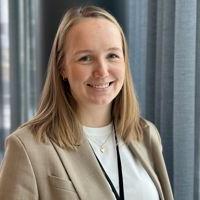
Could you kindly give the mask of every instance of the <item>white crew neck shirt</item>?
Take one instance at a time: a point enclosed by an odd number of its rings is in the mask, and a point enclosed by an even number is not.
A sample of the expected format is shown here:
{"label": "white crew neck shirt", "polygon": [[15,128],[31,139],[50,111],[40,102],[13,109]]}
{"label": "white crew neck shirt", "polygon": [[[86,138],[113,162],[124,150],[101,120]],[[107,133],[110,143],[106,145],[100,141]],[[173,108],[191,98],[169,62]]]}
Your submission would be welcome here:
{"label": "white crew neck shirt", "polygon": [[[125,200],[130,200],[134,199],[141,200],[159,200],[158,192],[152,180],[140,162],[133,155],[130,151],[125,143],[119,138],[118,138],[120,158],[121,158],[122,170],[123,176],[124,192]],[[112,124],[108,125],[100,128],[95,128],[83,126],[83,130],[88,140],[105,171],[109,177],[119,195],[118,169],[116,148],[115,141],[115,137]],[[104,142],[104,153],[101,152],[100,147]]]}

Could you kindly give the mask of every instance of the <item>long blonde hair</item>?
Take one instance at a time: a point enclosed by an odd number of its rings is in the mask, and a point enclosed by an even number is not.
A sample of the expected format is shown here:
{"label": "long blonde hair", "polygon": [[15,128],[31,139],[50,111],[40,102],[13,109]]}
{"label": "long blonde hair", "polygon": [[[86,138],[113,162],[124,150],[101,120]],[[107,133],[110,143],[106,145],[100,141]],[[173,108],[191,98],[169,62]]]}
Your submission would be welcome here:
{"label": "long blonde hair", "polygon": [[88,6],[84,7],[74,8],[67,11],[60,24],[56,35],[54,41],[48,65],[48,72],[42,94],[39,106],[36,115],[29,121],[22,126],[27,126],[31,129],[37,140],[44,142],[49,137],[61,147],[63,148],[74,149],[80,144],[82,136],[82,129],[76,114],[76,102],[71,94],[68,82],[62,79],[61,70],[65,54],[64,48],[65,44],[66,36],[72,26],[80,21],[84,18],[104,18],[115,24],[119,30],[121,34],[123,45],[123,50],[126,66],[124,83],[122,89],[112,103],[112,119],[115,125],[116,131],[124,140],[125,142],[129,142],[132,139],[140,140],[142,137],[142,129],[140,121],[140,116],[139,107],[132,81],[130,69],[129,65],[128,52],[126,40],[122,29],[114,17],[109,13],[103,9],[95,6]]}

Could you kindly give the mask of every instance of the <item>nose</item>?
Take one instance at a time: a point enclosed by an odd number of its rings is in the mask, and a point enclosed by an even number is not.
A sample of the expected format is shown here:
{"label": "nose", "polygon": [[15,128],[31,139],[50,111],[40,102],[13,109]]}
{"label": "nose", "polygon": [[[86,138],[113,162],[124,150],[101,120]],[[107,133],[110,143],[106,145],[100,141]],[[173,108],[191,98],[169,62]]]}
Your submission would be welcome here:
{"label": "nose", "polygon": [[108,66],[108,62],[107,64],[106,60],[102,59],[100,60],[98,60],[95,67],[93,72],[93,76],[96,78],[103,78],[108,76],[109,75]]}

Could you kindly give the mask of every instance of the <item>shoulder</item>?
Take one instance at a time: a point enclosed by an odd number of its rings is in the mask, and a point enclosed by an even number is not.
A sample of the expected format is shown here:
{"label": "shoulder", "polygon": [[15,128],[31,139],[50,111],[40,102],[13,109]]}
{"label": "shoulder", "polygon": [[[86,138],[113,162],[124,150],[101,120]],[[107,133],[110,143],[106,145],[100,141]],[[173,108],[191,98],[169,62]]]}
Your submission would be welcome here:
{"label": "shoulder", "polygon": [[17,157],[24,157],[23,161],[24,160],[28,159],[32,160],[36,160],[44,158],[52,151],[52,146],[49,140],[46,143],[38,142],[35,137],[31,131],[28,127],[21,127],[23,128],[19,128],[12,133],[6,138],[5,143],[5,153],[4,157],[7,156],[9,157],[12,156],[15,161]]}
{"label": "shoulder", "polygon": [[33,142],[34,140],[33,136],[30,130],[26,127],[22,128],[19,128],[12,133],[8,136],[7,137],[5,141],[5,145],[6,147],[10,147],[11,148],[12,146],[12,150],[14,147],[21,147],[19,146],[23,147],[24,146],[23,144],[27,142],[25,141]]}
{"label": "shoulder", "polygon": [[19,128],[17,129],[9,135],[6,139],[7,140],[15,140],[17,138],[24,140],[22,139],[25,138],[23,139],[28,138],[33,138],[33,136],[30,129],[27,127],[21,127],[23,128]]}
{"label": "shoulder", "polygon": [[26,141],[30,140],[29,141],[29,143],[33,143],[34,141],[33,137],[31,133],[27,128],[22,128],[24,129],[18,129],[12,133],[6,138],[5,143],[5,152],[2,164],[5,164],[6,162],[6,166],[10,166],[12,162],[12,164],[14,167],[16,163],[17,165],[17,161],[19,161],[25,165],[27,166],[30,161],[26,150],[28,145]]}
{"label": "shoulder", "polygon": [[22,127],[21,129],[21,127],[17,129],[6,138],[6,144],[11,142],[12,143],[19,143],[23,145],[23,146],[27,146],[31,147],[33,145],[39,145],[39,143],[36,139],[31,131],[28,127]]}
{"label": "shoulder", "polygon": [[7,139],[13,138],[17,138],[16,137],[23,140],[27,138],[29,139],[33,139],[34,138],[32,133],[30,129],[26,126],[24,127],[20,127],[18,128],[7,137]]}
{"label": "shoulder", "polygon": [[[29,163],[29,166],[35,170],[33,171],[41,171],[39,170],[45,171],[46,165],[50,165],[55,162],[57,164],[58,160],[57,154],[50,140],[45,141],[45,143],[37,141],[35,137],[29,128],[25,127],[23,127],[18,129],[12,133],[6,138],[5,145],[5,151],[4,160],[7,160],[7,162],[12,163],[17,162],[18,159],[22,160],[19,162],[21,162],[20,166],[24,163]],[[37,164],[40,163],[39,165]]]}
{"label": "shoulder", "polygon": [[140,118],[141,124],[142,124],[143,134],[143,138],[144,140],[148,140],[150,142],[151,146],[154,146],[159,147],[162,151],[162,147],[161,138],[159,132],[156,126],[150,121],[146,119],[142,118]]}
{"label": "shoulder", "polygon": [[16,157],[17,158],[22,161],[25,161],[29,160],[28,151],[29,149],[33,149],[35,146],[36,141],[35,140],[30,130],[26,127],[22,128],[19,128],[12,133],[8,136],[7,137],[5,141],[5,151],[4,160],[6,160],[12,163],[16,161]]}

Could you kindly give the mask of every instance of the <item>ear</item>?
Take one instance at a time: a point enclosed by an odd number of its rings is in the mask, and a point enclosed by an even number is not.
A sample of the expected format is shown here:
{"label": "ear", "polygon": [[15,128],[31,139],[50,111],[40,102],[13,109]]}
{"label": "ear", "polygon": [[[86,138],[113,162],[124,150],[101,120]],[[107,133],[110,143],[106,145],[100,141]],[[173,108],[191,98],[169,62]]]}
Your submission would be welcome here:
{"label": "ear", "polygon": [[62,66],[60,70],[60,75],[62,76],[63,80],[66,80],[67,78],[67,74],[65,66]]}

